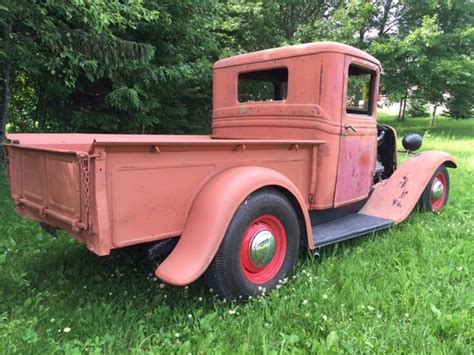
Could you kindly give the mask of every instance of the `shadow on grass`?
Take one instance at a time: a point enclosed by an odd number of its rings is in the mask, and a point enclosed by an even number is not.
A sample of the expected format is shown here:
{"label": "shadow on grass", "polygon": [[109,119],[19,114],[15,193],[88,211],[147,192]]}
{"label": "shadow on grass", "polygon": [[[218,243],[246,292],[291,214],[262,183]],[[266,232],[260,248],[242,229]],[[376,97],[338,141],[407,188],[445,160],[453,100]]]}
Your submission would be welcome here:
{"label": "shadow on grass", "polygon": [[[65,246],[63,242],[57,249],[49,248],[35,257],[22,263],[22,272],[26,273],[30,288],[36,291],[53,294],[65,308],[76,307],[81,304],[85,304],[101,306],[106,305],[117,308],[124,307],[132,302],[138,315],[145,314],[155,307],[173,308],[180,312],[184,312],[189,309],[189,305],[203,299],[207,302],[201,302],[200,307],[207,311],[214,309],[213,301],[214,297],[207,289],[200,279],[187,287],[177,287],[165,284],[154,277],[155,264],[146,259],[146,254],[139,248],[127,248],[114,251],[109,256],[100,257],[88,251],[84,246],[68,241]],[[31,297],[31,290],[24,289],[16,295],[23,298],[20,303]]]}
{"label": "shadow on grass", "polygon": [[[154,277],[155,264],[146,258],[146,249],[140,246],[125,248],[113,251],[109,256],[99,257],[89,251],[64,232],[58,239],[49,243],[47,248],[21,262],[21,273],[25,273],[29,284],[29,288],[19,288],[15,284],[10,285],[12,292],[20,303],[31,297],[31,288],[36,292],[45,292],[53,294],[67,307],[83,302],[99,305],[104,304],[118,307],[126,305],[129,301],[134,300],[140,301],[142,305],[138,307],[139,313],[145,313],[149,311],[150,304],[158,306],[172,307],[182,311],[188,309],[190,304],[196,303],[200,299],[204,299],[200,306],[209,311],[215,308],[215,295],[211,294],[201,278],[188,287],[178,287],[166,285]],[[376,232],[361,236],[319,249],[320,256],[317,260],[310,252],[302,252],[298,264],[309,262],[324,263],[326,259],[331,258],[342,259],[360,247],[377,239],[386,238],[390,230],[396,227],[390,229]],[[295,273],[300,272],[297,265]],[[44,238],[53,238],[48,236]]]}

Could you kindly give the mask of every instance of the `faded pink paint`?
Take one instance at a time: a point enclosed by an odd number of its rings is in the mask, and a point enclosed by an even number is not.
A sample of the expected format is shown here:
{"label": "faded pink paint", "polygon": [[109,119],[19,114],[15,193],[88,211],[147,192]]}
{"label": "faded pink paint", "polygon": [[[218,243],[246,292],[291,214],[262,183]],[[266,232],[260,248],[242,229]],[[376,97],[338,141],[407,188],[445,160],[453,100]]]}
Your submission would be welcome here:
{"label": "faded pink paint", "polygon": [[[12,194],[19,212],[40,221],[65,229],[86,243],[89,249],[100,255],[106,255],[113,249],[129,245],[157,240],[182,234],[193,202],[200,191],[215,175],[230,168],[244,165],[252,167],[267,167],[291,180],[297,187],[294,191],[307,196],[310,189],[310,181],[306,173],[312,164],[313,148],[323,143],[317,141],[289,140],[223,140],[201,139],[178,140],[173,143],[163,140],[145,136],[142,143],[138,137],[119,137],[115,141],[112,136],[107,139],[96,139],[89,153],[63,151],[59,153],[54,149],[29,141],[30,146],[6,145],[10,161],[10,174],[12,178]],[[86,209],[83,174],[79,165],[80,156],[84,156],[83,161],[90,159],[89,214],[79,213],[60,213],[54,206],[54,196],[69,196],[72,204],[80,204],[82,212]],[[306,210],[305,200],[301,198],[302,207]],[[39,197],[32,195],[30,191],[36,192]],[[25,162],[33,168],[25,168]],[[68,170],[67,176],[60,172]],[[73,227],[82,227],[76,232]],[[15,135],[17,139],[22,139],[21,135]],[[92,228],[81,228],[90,224]]]}
{"label": "faded pink paint", "polygon": [[400,166],[390,178],[379,183],[375,187],[371,196],[360,212],[360,213],[385,218],[392,219],[395,223],[399,223],[406,219],[415,207],[424,189],[427,185],[437,168],[443,164],[455,169],[456,165],[454,158],[449,153],[434,151],[417,154],[414,158],[408,160],[401,166]]}
{"label": "faded pink paint", "polygon": [[[359,201],[367,197],[372,186],[373,177],[375,172],[375,168],[377,152],[377,134],[376,121],[377,113],[374,107],[371,114],[355,114],[347,113],[346,100],[342,100],[341,116],[342,134],[340,140],[340,145],[336,183],[336,190],[335,194],[334,207],[342,206],[354,202]],[[379,76],[380,68],[379,64],[372,63],[355,56],[346,56],[345,61],[344,73],[349,72],[349,65],[354,65],[367,68],[373,70],[376,74],[374,86],[373,98],[377,98],[379,94]],[[343,98],[347,97],[347,89],[348,85],[343,85]]]}
{"label": "faded pink paint", "polygon": [[[175,249],[156,270],[156,276],[175,285],[188,284],[201,276],[213,258],[236,210],[249,194],[263,187],[274,186],[286,192],[298,208],[305,225],[308,247],[314,248],[308,211],[325,209],[350,203],[367,197],[372,185],[376,154],[376,137],[375,106],[371,116],[363,117],[346,114],[345,100],[349,65],[353,63],[376,72],[376,82],[373,100],[377,97],[380,63],[373,57],[355,48],[335,43],[320,43],[279,48],[252,53],[221,60],[214,65],[213,133],[209,136],[73,134],[8,134],[10,144],[6,145],[13,198],[19,213],[29,218],[66,230],[99,256],[109,254],[112,249],[181,235]],[[276,101],[239,103],[237,99],[238,74],[247,71],[287,67],[289,71],[288,96],[286,100]],[[400,173],[396,172],[392,178],[376,189],[365,209],[373,214],[387,205],[386,200],[398,193],[397,186]],[[415,197],[424,187],[421,179],[410,190]],[[407,163],[400,171],[413,170],[413,163]],[[430,164],[425,169],[426,176],[435,164]],[[399,222],[406,213],[393,218]],[[383,215],[392,219],[390,211]],[[356,130],[347,130],[349,124]]]}
{"label": "faded pink paint", "polygon": [[[309,217],[303,208],[306,204],[303,193],[299,189],[297,183],[283,174],[271,168],[261,167],[242,166],[226,170],[215,176],[205,185],[196,198],[186,223],[184,231],[175,249],[170,255],[157,269],[156,276],[164,281],[177,285],[183,285],[193,282],[205,271],[212,260],[223,238],[230,221],[238,207],[245,199],[249,195],[260,188],[267,186],[277,186],[291,193],[301,208],[307,230],[312,231]],[[314,245],[311,234],[310,247]]]}

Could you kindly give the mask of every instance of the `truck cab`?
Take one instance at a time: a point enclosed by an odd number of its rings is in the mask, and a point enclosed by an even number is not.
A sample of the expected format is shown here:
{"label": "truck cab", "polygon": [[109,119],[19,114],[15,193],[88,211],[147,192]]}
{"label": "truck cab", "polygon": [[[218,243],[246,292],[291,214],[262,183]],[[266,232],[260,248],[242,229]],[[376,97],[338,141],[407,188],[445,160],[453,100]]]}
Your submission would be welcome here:
{"label": "truck cab", "polygon": [[[325,144],[318,153],[317,183],[311,203],[311,209],[326,209],[344,206],[367,198],[374,181],[376,167],[378,130],[376,120],[381,66],[377,59],[358,49],[338,43],[313,43],[250,53],[218,61],[214,66],[213,139],[292,139],[323,140]],[[392,135],[391,144],[395,142]]]}

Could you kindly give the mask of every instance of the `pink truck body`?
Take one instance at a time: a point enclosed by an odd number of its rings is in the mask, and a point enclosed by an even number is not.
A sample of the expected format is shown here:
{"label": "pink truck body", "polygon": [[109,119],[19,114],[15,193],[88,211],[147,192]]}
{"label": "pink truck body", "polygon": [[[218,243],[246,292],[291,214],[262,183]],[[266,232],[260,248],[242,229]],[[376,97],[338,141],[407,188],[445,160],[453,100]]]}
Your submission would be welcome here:
{"label": "pink truck body", "polygon": [[[188,284],[203,274],[213,259],[236,211],[250,194],[265,187],[273,187],[285,194],[294,206],[302,227],[302,239],[312,250],[319,244],[313,235],[318,226],[312,223],[311,213],[334,210],[360,203],[366,214],[398,223],[405,219],[413,209],[436,169],[441,165],[455,166],[453,158],[442,152],[423,153],[397,169],[396,154],[396,135],[391,127],[376,125],[376,104],[379,94],[380,63],[373,57],[357,49],[337,43],[316,43],[255,52],[221,60],[214,65],[213,133],[207,136],[78,134],[9,134],[7,148],[12,197],[20,214],[45,224],[65,230],[98,255],[107,255],[114,249],[180,236],[179,243],[155,272],[159,278],[176,285]],[[271,100],[239,100],[240,77],[254,80],[275,74],[285,84],[286,96]],[[358,74],[367,72],[370,78],[366,113],[348,108],[348,81],[352,71]],[[392,139],[387,177],[375,183],[379,129],[385,130]]]}

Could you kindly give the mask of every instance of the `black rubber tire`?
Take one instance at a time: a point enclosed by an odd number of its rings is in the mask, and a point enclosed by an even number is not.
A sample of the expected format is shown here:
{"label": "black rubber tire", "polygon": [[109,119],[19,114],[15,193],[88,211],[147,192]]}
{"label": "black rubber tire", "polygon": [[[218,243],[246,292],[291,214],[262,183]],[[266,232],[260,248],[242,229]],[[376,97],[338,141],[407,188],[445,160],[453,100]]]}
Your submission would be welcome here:
{"label": "black rubber tire", "polygon": [[419,210],[423,212],[438,212],[433,210],[432,206],[431,197],[431,193],[432,185],[436,176],[441,173],[445,176],[446,182],[446,196],[441,208],[447,204],[449,196],[450,187],[450,183],[449,174],[447,169],[444,164],[439,166],[433,175],[423,192],[418,203]]}
{"label": "black rubber tire", "polygon": [[[205,283],[217,293],[219,297],[232,300],[239,299],[247,300],[249,296],[254,296],[263,292],[268,292],[277,285],[279,281],[291,275],[299,255],[300,235],[300,229],[297,215],[290,201],[278,190],[271,188],[267,188],[258,191],[248,196],[238,209],[233,217],[218,251],[204,276]],[[248,227],[257,218],[263,215],[271,215],[278,218],[285,228],[287,246],[283,263],[275,276],[265,284],[256,284],[250,281],[244,274],[240,256],[241,245]]]}

